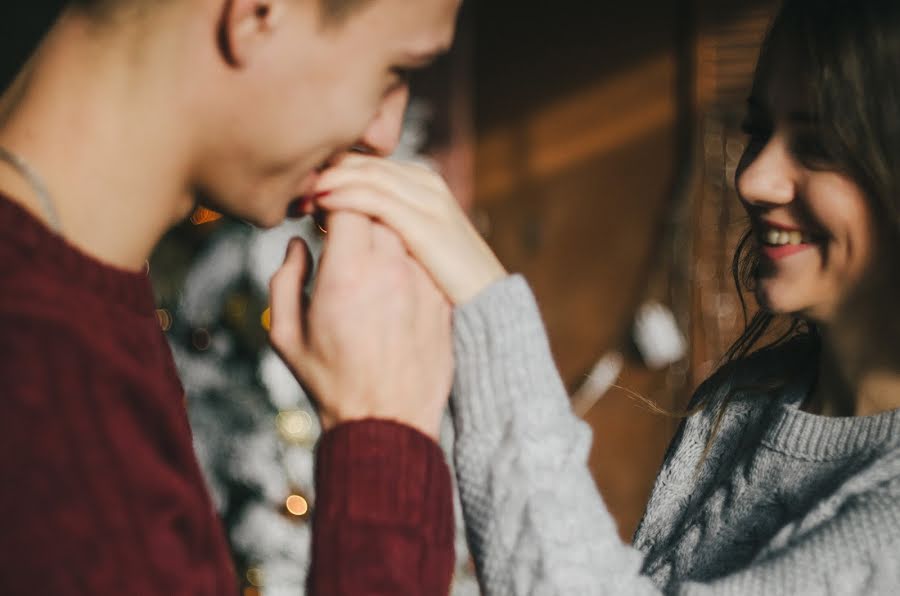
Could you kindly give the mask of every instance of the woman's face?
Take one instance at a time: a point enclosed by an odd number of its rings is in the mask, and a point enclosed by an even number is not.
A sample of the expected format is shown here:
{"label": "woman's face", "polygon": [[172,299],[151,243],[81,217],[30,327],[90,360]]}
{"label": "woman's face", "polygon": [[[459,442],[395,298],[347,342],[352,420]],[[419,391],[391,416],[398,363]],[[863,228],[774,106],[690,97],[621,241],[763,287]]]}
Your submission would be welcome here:
{"label": "woman's face", "polygon": [[745,129],[748,135],[748,143],[736,173],[737,190],[750,218],[760,263],[757,278],[757,298],[762,306],[774,312],[796,314],[823,324],[829,323],[873,260],[875,228],[870,206],[861,188],[846,175],[838,172],[830,165],[817,136],[816,115],[809,112],[810,101],[798,69],[778,60],[777,67],[770,73],[761,68],[750,99]]}

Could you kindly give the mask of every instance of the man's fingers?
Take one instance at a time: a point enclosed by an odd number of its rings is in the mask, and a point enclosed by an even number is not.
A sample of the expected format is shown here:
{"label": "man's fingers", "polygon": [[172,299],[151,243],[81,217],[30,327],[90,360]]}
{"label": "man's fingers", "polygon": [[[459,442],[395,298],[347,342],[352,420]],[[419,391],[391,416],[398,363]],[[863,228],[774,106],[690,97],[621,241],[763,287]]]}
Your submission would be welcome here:
{"label": "man's fingers", "polygon": [[401,258],[406,256],[407,250],[400,236],[394,231],[382,224],[378,223],[374,223],[372,228],[373,250],[382,256]]}
{"label": "man's fingers", "polygon": [[284,263],[270,281],[270,338],[272,345],[292,369],[297,365],[305,345],[304,325],[305,320],[303,288],[310,271],[310,253],[306,244],[301,238],[293,238],[289,243]]}
{"label": "man's fingers", "polygon": [[328,236],[322,256],[323,268],[331,267],[330,262],[335,262],[337,267],[353,268],[354,264],[360,262],[372,249],[372,222],[368,216],[348,211],[328,212],[326,222]]}

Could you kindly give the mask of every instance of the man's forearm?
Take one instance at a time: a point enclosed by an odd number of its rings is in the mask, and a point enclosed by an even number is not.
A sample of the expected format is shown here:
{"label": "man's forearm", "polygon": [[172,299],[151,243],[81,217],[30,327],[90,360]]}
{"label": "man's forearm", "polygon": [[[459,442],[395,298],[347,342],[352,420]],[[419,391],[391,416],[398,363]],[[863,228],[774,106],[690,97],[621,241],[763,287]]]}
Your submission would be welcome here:
{"label": "man's forearm", "polygon": [[317,499],[313,524],[313,549],[308,591],[314,595],[435,595],[448,593],[454,565],[454,521],[451,477],[443,453],[434,441],[408,426],[384,420],[366,420],[342,424],[325,434],[318,448],[316,466]]}

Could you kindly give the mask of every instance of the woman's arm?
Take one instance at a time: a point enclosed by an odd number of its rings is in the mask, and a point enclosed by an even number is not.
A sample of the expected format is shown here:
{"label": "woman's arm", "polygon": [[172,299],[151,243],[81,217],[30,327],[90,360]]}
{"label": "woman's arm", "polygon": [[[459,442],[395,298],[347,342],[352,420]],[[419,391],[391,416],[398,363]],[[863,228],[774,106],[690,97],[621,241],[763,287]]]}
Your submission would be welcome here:
{"label": "woman's arm", "polygon": [[605,506],[586,464],[591,441],[590,429],[571,410],[568,397],[555,366],[534,298],[523,278],[514,275],[492,285],[473,300],[455,310],[454,327],[457,367],[451,404],[457,433],[455,452],[456,467],[470,544],[485,594],[636,594],[656,592],[650,581],[640,575],[642,554],[620,541],[614,521]]}
{"label": "woman's arm", "polygon": [[451,402],[457,433],[455,458],[470,543],[486,595],[651,594],[709,595],[894,594],[900,584],[900,567],[895,560],[900,548],[900,452],[878,464],[878,481],[855,479],[857,494],[821,504],[805,519],[784,527],[747,567],[725,576],[700,582],[676,577],[668,586],[656,586],[642,571],[643,553],[619,540],[614,522],[597,491],[586,463],[591,432],[571,411],[564,388],[556,371],[534,299],[523,278],[514,276],[494,284],[454,314],[456,356],[458,363]]}

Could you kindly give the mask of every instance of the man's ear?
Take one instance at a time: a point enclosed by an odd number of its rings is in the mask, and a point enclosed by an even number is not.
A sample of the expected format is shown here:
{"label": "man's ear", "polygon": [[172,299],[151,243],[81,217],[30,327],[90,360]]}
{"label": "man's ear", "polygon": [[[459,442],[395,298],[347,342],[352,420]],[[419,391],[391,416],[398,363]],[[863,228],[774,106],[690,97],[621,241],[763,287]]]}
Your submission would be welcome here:
{"label": "man's ear", "polygon": [[220,52],[227,63],[235,67],[242,67],[251,61],[257,50],[268,41],[283,16],[285,9],[285,0],[225,0],[221,4],[217,35]]}

